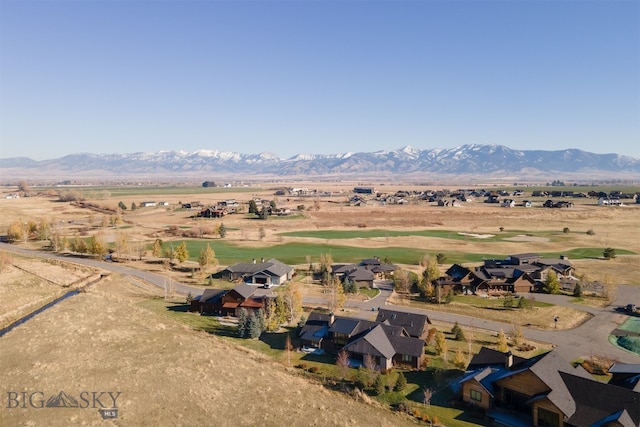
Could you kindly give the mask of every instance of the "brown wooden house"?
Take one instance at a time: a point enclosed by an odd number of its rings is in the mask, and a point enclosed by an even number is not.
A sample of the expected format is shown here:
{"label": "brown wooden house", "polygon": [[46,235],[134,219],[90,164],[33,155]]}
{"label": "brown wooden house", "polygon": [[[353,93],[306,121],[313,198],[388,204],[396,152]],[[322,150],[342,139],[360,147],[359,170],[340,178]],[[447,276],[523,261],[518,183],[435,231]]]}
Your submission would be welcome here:
{"label": "brown wooden house", "polygon": [[585,427],[631,427],[640,425],[640,391],[603,383],[595,380],[580,366],[574,368],[555,353],[549,352],[530,359],[517,358],[509,353],[503,353],[488,349],[481,352],[483,360],[472,359],[468,373],[453,386],[457,388],[461,400],[469,405],[485,410],[488,418],[499,419],[505,410],[529,418],[531,426]]}

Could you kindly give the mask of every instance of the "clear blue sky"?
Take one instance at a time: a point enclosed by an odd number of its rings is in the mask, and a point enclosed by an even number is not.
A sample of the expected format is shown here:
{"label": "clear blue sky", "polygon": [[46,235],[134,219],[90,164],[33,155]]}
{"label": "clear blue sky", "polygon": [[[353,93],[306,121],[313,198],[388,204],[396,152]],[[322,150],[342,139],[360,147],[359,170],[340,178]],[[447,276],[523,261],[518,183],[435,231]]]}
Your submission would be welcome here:
{"label": "clear blue sky", "polygon": [[576,148],[598,153],[618,153],[640,158],[640,0],[462,1],[113,1],[0,0],[0,158],[23,156],[48,160],[75,152],[118,153],[205,149],[249,153],[271,152],[285,158],[299,153],[322,154],[396,149],[408,145],[418,148],[448,148],[463,144],[499,144],[518,149],[555,149]]}

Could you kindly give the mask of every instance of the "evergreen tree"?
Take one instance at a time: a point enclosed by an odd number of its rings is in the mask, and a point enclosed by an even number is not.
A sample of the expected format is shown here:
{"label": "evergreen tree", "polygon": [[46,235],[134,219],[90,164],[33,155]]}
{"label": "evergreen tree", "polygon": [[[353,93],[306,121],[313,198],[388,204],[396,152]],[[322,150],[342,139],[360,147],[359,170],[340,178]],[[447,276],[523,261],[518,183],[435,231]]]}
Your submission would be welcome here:
{"label": "evergreen tree", "polygon": [[401,371],[398,375],[394,388],[395,391],[400,392],[404,390],[407,385],[407,381],[406,378],[402,372]]}
{"label": "evergreen tree", "polygon": [[133,211],[137,209],[137,207],[135,203],[136,202],[132,202],[131,206],[131,210]]}
{"label": "evergreen tree", "polygon": [[248,334],[248,325],[249,317],[247,312],[246,309],[242,308],[239,310],[238,317],[238,322],[237,333],[239,337],[246,337]]}
{"label": "evergreen tree", "polygon": [[573,295],[573,296],[578,297],[582,297],[582,288],[580,282],[577,282],[574,288]]}
{"label": "evergreen tree", "polygon": [[251,214],[257,214],[258,212],[257,204],[256,203],[254,199],[250,200],[249,205],[248,212]]}
{"label": "evergreen tree", "polygon": [[457,321],[452,329],[452,333],[454,334],[456,340],[461,341],[466,341],[466,338],[463,330],[459,325]]}
{"label": "evergreen tree", "polygon": [[381,374],[377,376],[375,380],[374,385],[375,394],[379,396],[383,394],[384,394],[386,385],[386,377],[385,377]]}
{"label": "evergreen tree", "polygon": [[123,211],[127,209],[126,205],[121,201],[118,203],[118,207],[122,210],[123,210]]}
{"label": "evergreen tree", "polygon": [[249,315],[247,326],[247,330],[244,337],[253,338],[258,338],[264,330],[264,315],[260,309],[258,312],[254,312]]}
{"label": "evergreen tree", "polygon": [[225,238],[227,233],[226,227],[225,227],[223,223],[220,223],[219,227],[218,228],[218,233],[220,237],[221,238]]}

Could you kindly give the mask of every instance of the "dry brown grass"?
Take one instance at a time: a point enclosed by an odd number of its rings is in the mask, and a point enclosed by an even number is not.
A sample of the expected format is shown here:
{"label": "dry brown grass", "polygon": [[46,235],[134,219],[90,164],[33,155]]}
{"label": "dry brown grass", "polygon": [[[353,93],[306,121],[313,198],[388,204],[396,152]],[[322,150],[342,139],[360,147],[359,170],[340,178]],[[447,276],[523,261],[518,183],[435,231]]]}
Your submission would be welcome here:
{"label": "dry brown grass", "polygon": [[[578,326],[588,320],[591,316],[589,313],[572,308],[556,305],[548,307],[535,307],[528,309],[515,309],[511,310],[480,308],[471,307],[467,304],[454,303],[439,305],[413,301],[402,297],[397,294],[393,294],[388,301],[399,306],[405,305],[415,307],[431,310],[473,317],[515,325],[519,325],[532,328],[543,329],[559,328],[560,329],[570,329]],[[554,316],[559,316],[559,320],[557,326],[553,321]]]}
{"label": "dry brown grass", "polygon": [[97,272],[89,268],[59,263],[59,262],[24,258],[17,256],[8,256],[9,262],[0,275],[0,327],[5,326],[74,288],[84,284],[88,279],[96,277]]}

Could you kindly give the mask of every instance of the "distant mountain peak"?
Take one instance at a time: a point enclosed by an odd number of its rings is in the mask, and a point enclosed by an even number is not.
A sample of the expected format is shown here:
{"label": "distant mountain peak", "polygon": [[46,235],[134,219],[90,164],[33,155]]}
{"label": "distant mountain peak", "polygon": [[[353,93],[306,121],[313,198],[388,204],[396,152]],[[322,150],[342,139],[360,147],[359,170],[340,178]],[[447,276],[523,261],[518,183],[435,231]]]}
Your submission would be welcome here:
{"label": "distant mountain peak", "polygon": [[574,173],[608,176],[640,177],[640,159],[614,154],[595,154],[576,149],[564,149],[556,151],[532,150],[516,150],[500,145],[465,144],[452,148],[417,149],[410,146],[388,151],[364,152],[347,152],[336,154],[300,154],[284,159],[269,151],[256,154],[246,154],[208,149],[202,149],[194,152],[178,151],[161,151],[154,153],[106,154],[77,153],[51,160],[37,161],[25,158],[0,159],[0,170],[10,171],[3,176],[31,175],[68,177],[100,174],[118,176],[183,176],[209,178],[213,176],[240,174],[244,176],[260,175],[313,177],[339,174],[355,176],[422,176],[435,175],[442,176],[465,175],[505,177],[510,176],[533,176],[545,178],[551,175]]}

